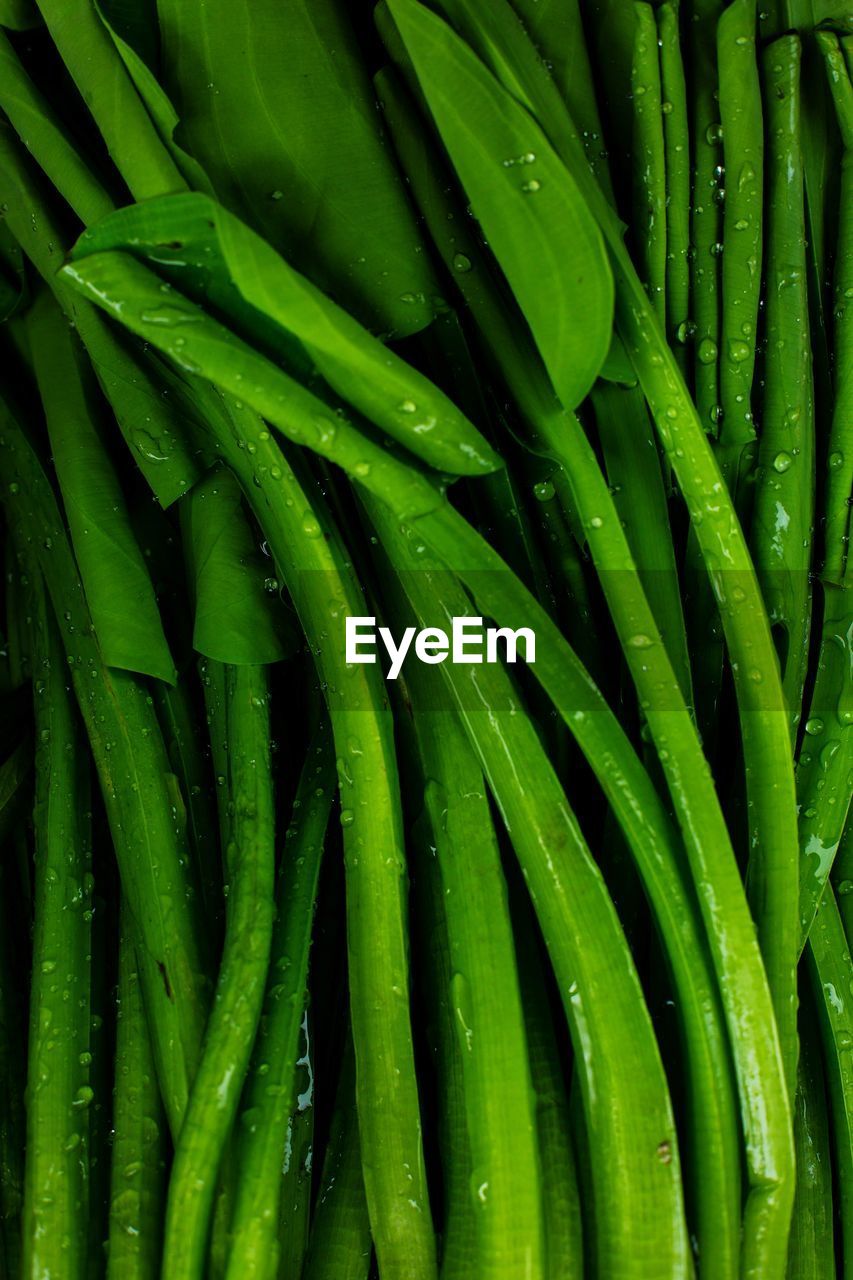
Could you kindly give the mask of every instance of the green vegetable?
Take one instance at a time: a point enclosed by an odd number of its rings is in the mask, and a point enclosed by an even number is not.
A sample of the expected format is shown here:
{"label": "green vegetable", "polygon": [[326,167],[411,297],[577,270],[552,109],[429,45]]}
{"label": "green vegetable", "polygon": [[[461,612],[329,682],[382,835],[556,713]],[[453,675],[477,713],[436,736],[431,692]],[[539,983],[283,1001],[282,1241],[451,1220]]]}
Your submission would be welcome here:
{"label": "green vegetable", "polygon": [[37,744],[36,760],[34,925],[27,1089],[27,1145],[22,1214],[22,1274],[65,1274],[73,1280],[87,1275],[89,1164],[89,1111],[94,1095],[89,1083],[90,1043],[91,820],[87,757],[79,751],[79,730],[65,681],[63,656],[41,583],[34,583],[32,608]]}
{"label": "green vegetable", "polygon": [[283,1189],[277,1177],[287,1150],[283,1140],[296,1100],[297,1061],[305,1008],[309,949],[318,879],[334,785],[333,762],[329,732],[323,725],[309,747],[287,834],[277,890],[277,918],[274,930],[269,977],[262,1018],[245,1095],[239,1155],[240,1178],[231,1227],[228,1277],[275,1276],[279,1200]]}
{"label": "green vegetable", "polygon": [[0,0],[0,937],[0,1279],[281,1280],[830,1280],[853,1275],[853,963],[853,613],[849,596],[851,198],[853,23],[840,0],[778,0],[760,12],[745,0],[370,0],[237,0]]}
{"label": "green vegetable", "polygon": [[809,571],[814,514],[814,410],[808,322],[802,165],[799,137],[799,87],[800,43],[796,37],[784,37],[765,50],[764,63],[768,82],[766,108],[770,143],[767,160],[770,187],[767,266],[768,284],[767,315],[768,341],[753,532],[756,563],[772,623],[779,634],[784,693],[793,726],[799,723],[807,663],[811,610]]}
{"label": "green vegetable", "polygon": [[268,683],[264,667],[228,666],[225,670],[226,725],[229,769],[227,780],[230,826],[224,869],[229,888],[224,946],[212,1011],[206,1028],[204,1045],[178,1137],[168,1195],[164,1235],[163,1276],[177,1279],[204,1274],[205,1247],[222,1153],[236,1112],[260,1015],[271,944],[273,916],[274,817],[268,749],[269,735]]}
{"label": "green vegetable", "polygon": [[140,984],[127,912],[123,907],[120,934],[116,1059],[117,1063],[114,1108],[115,1139],[112,1152],[107,1269],[108,1280],[144,1280],[159,1274],[166,1163],[165,1121],[157,1087],[155,1067],[141,996]]}

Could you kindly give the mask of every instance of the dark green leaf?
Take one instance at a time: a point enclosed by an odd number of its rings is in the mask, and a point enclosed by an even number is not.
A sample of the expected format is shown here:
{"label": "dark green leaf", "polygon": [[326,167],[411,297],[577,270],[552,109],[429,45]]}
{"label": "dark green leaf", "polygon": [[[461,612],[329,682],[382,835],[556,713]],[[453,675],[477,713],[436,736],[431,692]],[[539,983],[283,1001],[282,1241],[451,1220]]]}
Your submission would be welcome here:
{"label": "dark green leaf", "polygon": [[181,117],[183,139],[206,170],[221,200],[256,228],[373,329],[401,336],[422,329],[433,316],[435,287],[401,183],[390,160],[370,87],[343,5],[331,0],[256,0],[251,5],[222,0],[190,5],[184,0],[159,0],[166,88]]}

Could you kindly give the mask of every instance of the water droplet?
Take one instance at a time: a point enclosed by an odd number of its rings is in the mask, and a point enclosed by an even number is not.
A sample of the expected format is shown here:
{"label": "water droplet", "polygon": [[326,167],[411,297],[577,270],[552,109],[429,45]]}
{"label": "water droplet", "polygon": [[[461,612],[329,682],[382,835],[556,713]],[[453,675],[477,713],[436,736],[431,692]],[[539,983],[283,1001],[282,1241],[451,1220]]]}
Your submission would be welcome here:
{"label": "water droplet", "polygon": [[351,826],[356,818],[352,809],[342,809],[340,813],[340,823],[342,827]]}
{"label": "water droplet", "polygon": [[776,472],[782,474],[789,470],[793,463],[793,459],[790,453],[781,450],[773,459],[773,467]]}
{"label": "water droplet", "polygon": [[817,736],[823,732],[825,727],[824,721],[819,717],[811,717],[806,722],[804,727],[806,733],[813,736]]}
{"label": "water droplet", "polygon": [[747,342],[740,340],[730,340],[728,344],[728,355],[731,360],[736,363],[740,363],[749,359],[751,352],[751,347]]}
{"label": "water droplet", "polygon": [[707,365],[711,364],[717,359],[718,353],[717,343],[709,337],[705,337],[700,342],[697,349],[697,353],[700,363]]}
{"label": "water droplet", "polygon": [[453,263],[454,270],[460,273],[464,273],[469,272],[472,268],[472,263],[470,258],[462,252],[454,254]]}

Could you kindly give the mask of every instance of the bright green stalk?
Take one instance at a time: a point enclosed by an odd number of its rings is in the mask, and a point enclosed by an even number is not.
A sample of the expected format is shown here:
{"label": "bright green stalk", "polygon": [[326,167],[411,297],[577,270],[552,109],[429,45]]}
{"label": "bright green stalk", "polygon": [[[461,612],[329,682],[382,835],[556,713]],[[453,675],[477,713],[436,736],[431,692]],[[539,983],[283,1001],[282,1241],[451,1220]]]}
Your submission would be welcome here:
{"label": "bright green stalk", "polygon": [[443,889],[451,961],[450,999],[462,1060],[463,1093],[472,1166],[468,1193],[474,1205],[476,1252],[471,1264],[480,1280],[510,1280],[521,1275],[537,1280],[544,1276],[540,1178],[532,1086],[505,882],[482,772],[454,712],[447,705],[446,688],[438,673],[412,665],[407,680],[424,781],[426,810],[429,815]]}
{"label": "bright green stalk", "polygon": [[[570,121],[548,116],[549,134],[597,219],[609,248],[615,283],[616,323],[653,414],[661,442],[687,504],[697,541],[716,598],[731,657],[741,722],[750,810],[751,885],[761,944],[779,1022],[786,1074],[792,1091],[796,1050],[795,998],[797,838],[794,783],[787,720],[771,633],[749,551],[704,432],[673,356],[663,337],[651,305],[624,246],[620,223],[589,172],[576,131]],[[503,18],[505,5],[474,0],[458,17],[465,35],[498,75],[521,81],[534,106],[553,113],[555,106],[542,94],[534,54],[515,24]],[[463,62],[468,56],[425,8],[409,0],[394,0],[392,9],[411,23],[412,47],[416,47],[415,30],[425,39],[424,76],[435,71],[445,45]],[[776,1266],[782,1263],[778,1237],[758,1231],[753,1238],[776,1252]],[[516,333],[508,350],[501,349],[501,364],[514,373]],[[790,1208],[791,1185],[775,1200],[783,1220]],[[760,1257],[754,1263],[759,1270],[766,1264]],[[483,335],[494,341],[488,326]]]}
{"label": "bright green stalk", "polygon": [[216,942],[220,935],[215,922],[221,906],[222,874],[212,791],[213,773],[202,752],[201,731],[197,724],[188,677],[182,677],[174,688],[155,681],[152,687],[152,695],[168,756],[174,773],[178,780],[186,816],[188,839],[193,852],[206,923],[206,932],[210,934],[211,950],[217,951]]}
{"label": "bright green stalk", "polygon": [[[473,667],[463,676],[459,667],[446,663],[441,665],[470,741],[475,748],[518,856],[551,955],[578,1055],[588,1125],[596,1144],[597,1257],[601,1275],[635,1276],[683,1276],[688,1252],[678,1177],[678,1155],[666,1084],[634,967],[610,899],[559,784],[526,717],[516,714],[516,696],[500,666]],[[446,624],[452,616],[467,613],[467,598],[435,561],[422,553],[417,530],[401,533],[399,521],[381,503],[369,501],[370,515],[422,625]],[[617,1117],[632,1115],[630,1141]],[[477,1192],[488,1201],[489,1186],[480,1184]],[[631,1043],[630,1062],[622,1050]]]}
{"label": "bright green stalk", "polygon": [[723,0],[692,0],[687,7],[686,24],[689,35],[689,74],[692,109],[692,145],[693,185],[691,205],[691,238],[693,249],[691,272],[691,318],[694,329],[695,360],[693,370],[697,414],[703,431],[714,434],[719,418],[720,267],[719,256],[722,251],[722,217],[718,199],[722,136],[719,117],[716,33],[718,18],[724,7]]}
{"label": "bright green stalk", "polygon": [[644,591],[677,678],[685,702],[692,707],[692,680],[677,566],[656,439],[642,394],[635,388],[620,388],[600,381],[591,393],[596,425],[603,452],[607,477]]}
{"label": "bright green stalk", "polygon": [[797,1184],[790,1242],[787,1280],[822,1280],[835,1275],[833,1195],[833,1184],[828,1119],[828,1103],[817,1025],[811,1008],[800,1005],[800,1035],[801,1051],[798,1066],[798,1085],[794,1108],[794,1128],[797,1162]]}
{"label": "bright green stalk", "polygon": [[405,876],[399,794],[390,714],[375,667],[345,666],[341,642],[327,642],[330,626],[340,633],[344,614],[363,615],[366,609],[357,582],[317,498],[310,498],[260,419],[231,405],[234,424],[219,423],[216,443],[236,475],[260,524],[310,642],[326,690],[337,753],[346,861],[349,971],[362,1155],[372,1232],[380,1263],[391,1280],[412,1275],[428,1280],[435,1268],[435,1245],[429,1213],[408,1006],[408,970],[403,898]]}
{"label": "bright green stalk", "polygon": [[800,895],[801,946],[805,944],[844,831],[851,802],[851,776],[853,769],[853,603],[850,591],[827,583],[823,588],[823,616],[817,670],[797,765],[800,847]]}
{"label": "bright green stalk", "polygon": [[537,1129],[542,1166],[544,1172],[542,1192],[545,1227],[545,1274],[548,1280],[580,1280],[584,1273],[583,1232],[577,1174],[572,1146],[571,1123],[564,1068],[553,1025],[553,1011],[550,1006],[538,953],[538,944],[525,913],[518,946],[520,977],[536,1110]]}
{"label": "bright green stalk", "polygon": [[719,96],[725,170],[725,193],[723,231],[720,384],[721,419],[717,455],[725,479],[741,514],[750,508],[745,491],[755,464],[756,434],[752,412],[752,395],[759,313],[763,240],[763,157],[764,149],[761,90],[755,50],[756,10],[754,0],[736,0],[723,12],[716,31],[720,87]]}
{"label": "bright green stalk", "polygon": [[307,1254],[311,1226],[314,1134],[314,1079],[312,1034],[313,1029],[307,1010],[301,1025],[303,1051],[296,1062],[295,1079],[296,1095],[286,1124],[284,1157],[280,1172],[281,1179],[277,1223],[278,1276],[301,1275]]}
{"label": "bright green stalk", "polygon": [[0,447],[0,471],[9,522],[23,544],[37,555],[60,628],[71,676],[97,768],[124,890],[137,932],[138,957],[161,1089],[173,1134],[179,1129],[201,1038],[205,1002],[203,970],[200,962],[190,876],[172,813],[172,797],[167,786],[168,762],[145,684],[132,675],[107,668],[101,656],[56,499],[34,450],[4,405]]}
{"label": "bright green stalk", "polygon": [[231,1280],[273,1277],[276,1273],[279,1208],[282,1192],[281,1168],[290,1119],[296,1100],[296,1064],[306,1001],[309,954],[319,871],[335,783],[330,737],[324,726],[314,738],[305,761],[284,848],[276,893],[276,917],[264,1011],[243,1099],[243,1114],[238,1149],[237,1191],[230,1232],[230,1249],[226,1276]]}
{"label": "bright green stalk", "polygon": [[229,666],[225,670],[229,774],[227,783],[231,823],[224,868],[229,885],[224,946],[215,999],[206,1030],[204,1044],[176,1147],[168,1194],[163,1255],[163,1280],[186,1280],[204,1275],[205,1254],[221,1160],[236,1113],[260,1015],[271,944],[273,917],[274,809],[269,753],[269,689],[265,667]]}
{"label": "bright green stalk", "polygon": [[21,1276],[37,1280],[54,1275],[80,1280],[87,1276],[89,1193],[89,1107],[94,1097],[89,1081],[91,963],[91,832],[88,756],[82,749],[74,708],[66,682],[66,664],[41,582],[34,584],[33,600],[35,707],[37,729],[35,827],[35,904],[27,1092],[27,1124]]}
{"label": "bright green stalk", "polygon": [[846,936],[831,885],[827,887],[810,934],[809,945],[809,967],[820,1024],[830,1109],[830,1120],[835,1158],[835,1181],[840,1218],[843,1263],[841,1273],[843,1280],[849,1280],[853,1274],[853,1015],[849,997],[851,940]]}
{"label": "bright green stalk", "polygon": [[[413,826],[415,869],[420,889],[413,902],[416,918],[417,940],[421,942],[425,975],[426,1031],[434,1053],[439,1109],[437,1124],[442,1187],[442,1207],[440,1273],[443,1280],[468,1280],[472,1272],[475,1255],[475,1209],[470,1195],[471,1160],[464,1101],[463,1064],[450,997],[452,971],[441,880],[436,859],[432,852],[432,834],[425,812]],[[406,721],[402,720],[402,733],[406,733]],[[413,738],[413,726],[409,723],[409,735]],[[412,741],[409,752],[416,750]]]}
{"label": "bright green stalk", "polygon": [[654,10],[649,3],[635,3],[634,8],[636,25],[632,65],[631,86],[634,107],[633,168],[633,227],[637,242],[638,269],[662,328],[666,327],[667,217],[666,169],[657,27]]}
{"label": "bright green stalk", "polygon": [[[366,1185],[376,1248],[390,1267],[420,1266],[427,1278],[434,1264],[434,1239],[429,1221],[406,990],[407,965],[402,896],[404,870],[398,793],[390,719],[376,675],[347,669],[341,652],[324,643],[330,617],[364,612],[360,592],[337,544],[328,547],[321,523],[278,448],[251,410],[260,410],[295,433],[299,442],[326,449],[337,461],[342,443],[352,472],[402,486],[397,495],[410,513],[439,496],[422,474],[402,467],[388,451],[328,420],[326,407],[280,370],[273,376],[280,386],[273,391],[268,380],[274,367],[234,337],[228,339],[233,356],[219,376],[241,401],[230,401],[227,417],[218,398],[202,383],[193,383],[192,397],[204,412],[218,450],[237,476],[269,543],[315,653],[329,697],[344,800],[343,818],[349,871],[350,965]],[[156,345],[164,341],[193,372],[202,367],[189,358],[197,336],[223,350],[220,337],[228,331],[205,322],[173,345],[173,334],[150,333]],[[106,265],[121,260],[143,288],[157,278],[127,255],[107,253],[85,260]],[[375,1002],[377,972],[385,972],[386,1002]],[[146,319],[126,314],[131,323],[152,330]],[[376,804],[376,786],[382,787],[386,803]],[[175,289],[171,295],[179,307],[187,303]],[[250,369],[255,362],[261,378],[256,384]],[[399,1105],[387,1105],[387,1096],[397,1098]]]}
{"label": "bright green stalk", "polygon": [[157,1084],[155,1065],[144,1010],[129,916],[124,906],[120,923],[116,1061],[113,1121],[112,1166],[107,1271],[107,1280],[157,1280],[160,1264],[163,1210],[165,1205],[166,1126]]}
{"label": "bright green stalk", "polygon": [[841,164],[841,190],[838,212],[838,241],[836,251],[834,285],[834,385],[835,399],[827,459],[825,505],[825,551],[822,575],[825,581],[839,586],[852,581],[847,571],[851,515],[850,494],[853,487],[853,326],[853,150],[853,85],[849,68],[853,66],[853,39],[848,36],[840,40],[830,32],[820,31],[815,35],[824,57],[844,148]]}
{"label": "bright green stalk", "polygon": [[660,48],[661,88],[666,167],[666,225],[667,229],[666,288],[666,331],[685,378],[687,373],[685,343],[692,332],[690,321],[690,216],[691,184],[688,104],[679,28],[679,10],[677,0],[666,0],[656,12]]}
{"label": "bright green stalk", "polygon": [[303,1276],[305,1280],[368,1280],[372,1250],[361,1163],[355,1095],[355,1066],[351,1040],[348,1038],[337,1094]]}
{"label": "bright green stalk", "polygon": [[93,0],[38,0],[38,6],[54,42],[95,122],[113,161],[136,201],[168,192],[185,189],[186,183],[169,155],[114,43],[99,15]]}
{"label": "bright green stalk", "polygon": [[[710,976],[695,967],[702,929],[685,891],[669,826],[654,788],[594,685],[543,610],[423,475],[411,470],[340,417],[333,432],[317,431],[317,401],[256,353],[232,337],[234,363],[212,362],[211,352],[224,350],[219,326],[173,289],[170,305],[185,307],[197,320],[182,327],[179,359],[210,369],[214,377],[293,438],[343,466],[364,488],[389,503],[399,520],[416,523],[418,531],[447,564],[461,573],[488,615],[517,626],[534,626],[540,638],[540,655],[533,670],[584,749],[628,836],[671,948],[670,955],[684,991],[697,1082],[708,1072],[725,1080],[728,1071],[719,1059],[719,1042],[706,1023],[709,1001],[700,989]],[[791,1149],[787,1110],[777,1091],[778,1051],[766,1028],[772,1025],[764,977],[734,861],[717,868],[711,860],[707,833],[700,832],[691,812],[689,790],[670,772],[697,859],[694,866],[737,1052],[748,1129],[751,1171],[756,1183],[755,1209],[783,1207],[789,1188],[779,1173]],[[295,510],[286,506],[285,462],[263,425],[246,411],[236,445],[227,429],[217,428],[218,444],[240,480],[274,551],[272,520],[280,515],[281,500],[297,527],[294,547],[315,549],[321,528],[309,514],[296,522],[306,497],[291,497]],[[628,637],[653,634],[654,628],[615,514],[605,529],[586,505],[587,527],[604,550],[617,549],[608,579]],[[125,255],[103,252],[74,265],[74,279],[134,327],[137,308],[119,302],[112,273],[119,267],[123,281],[141,289],[157,288],[156,277]],[[710,1203],[732,1202],[731,1096],[697,1083],[695,1097],[710,1097],[720,1107],[722,1144],[703,1147],[710,1169],[699,1181]],[[676,707],[675,727],[695,761],[697,748],[692,727],[661,644],[650,657],[666,681],[664,693],[653,689],[650,702],[660,734],[665,736],[670,707]],[[602,511],[612,502],[591,450],[575,419],[558,411],[549,397],[542,411],[551,428],[570,430],[583,475],[602,493]],[[715,798],[708,794],[703,760],[691,768],[703,787],[703,802],[720,830]],[[625,643],[638,677],[645,680],[646,648]],[[172,339],[141,323],[140,328],[172,352]],[[732,1237],[714,1230],[719,1246],[728,1250]],[[764,1029],[759,1037],[747,1030],[756,1017]],[[728,901],[727,912],[717,911],[718,892]],[[695,939],[689,945],[680,933],[685,924]],[[674,748],[667,767],[674,772],[679,757]],[[720,1177],[721,1193],[710,1196],[709,1187]],[[272,500],[261,503],[257,491],[271,490]],[[292,595],[300,591],[299,579],[288,580]],[[632,592],[626,597],[620,587],[623,576]],[[349,611],[358,615],[360,602],[354,601]],[[316,631],[326,631],[323,614]]]}
{"label": "bright green stalk", "polygon": [[800,42],[796,36],[784,36],[765,50],[766,112],[769,143],[767,161],[769,189],[768,220],[765,384],[752,536],[755,560],[771,623],[779,634],[784,693],[793,731],[800,720],[808,657],[812,602],[809,577],[814,519],[814,400],[809,325],[800,118]]}

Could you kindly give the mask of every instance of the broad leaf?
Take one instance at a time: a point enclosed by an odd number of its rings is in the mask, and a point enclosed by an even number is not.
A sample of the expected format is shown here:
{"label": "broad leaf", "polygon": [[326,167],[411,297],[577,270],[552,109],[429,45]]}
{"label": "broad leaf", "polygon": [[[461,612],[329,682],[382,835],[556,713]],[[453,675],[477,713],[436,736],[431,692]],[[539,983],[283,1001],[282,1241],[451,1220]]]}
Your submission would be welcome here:
{"label": "broad leaf", "polygon": [[208,174],[220,199],[304,269],[311,278],[373,329],[403,337],[424,327],[433,316],[435,287],[411,211],[382,134],[371,89],[344,6],[336,0],[255,0],[250,4],[222,0],[188,4],[185,0],[159,0],[165,85],[182,121],[181,137]]}
{"label": "broad leaf", "polygon": [[567,408],[575,408],[589,391],[610,349],[613,320],[613,283],[602,236],[578,188],[533,118],[497,81],[447,24],[414,0],[391,0],[390,8],[403,37],[435,121],[490,246],[502,268],[524,314],[560,399]]}

